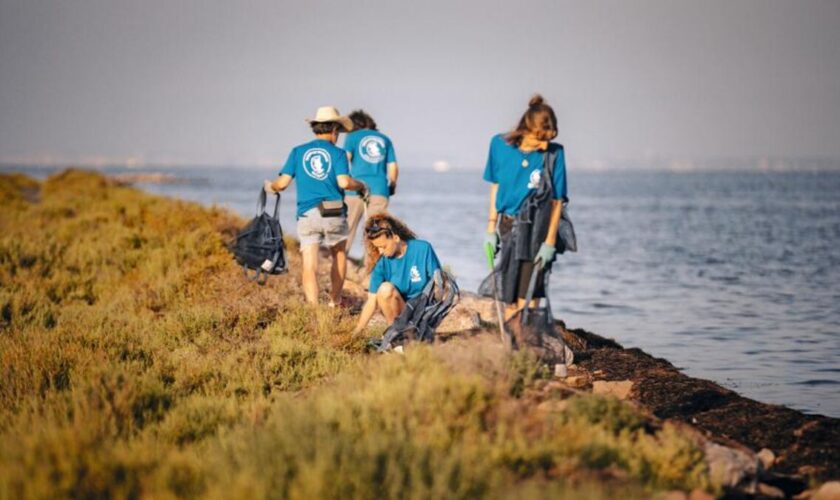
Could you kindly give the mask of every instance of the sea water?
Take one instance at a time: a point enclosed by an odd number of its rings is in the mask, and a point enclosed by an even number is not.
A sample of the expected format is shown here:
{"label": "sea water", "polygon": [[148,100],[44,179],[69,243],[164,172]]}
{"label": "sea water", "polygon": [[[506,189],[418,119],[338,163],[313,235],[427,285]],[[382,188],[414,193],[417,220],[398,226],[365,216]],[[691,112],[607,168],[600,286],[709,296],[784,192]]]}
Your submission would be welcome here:
{"label": "sea water", "polygon": [[[569,208],[578,237],[579,252],[560,255],[551,276],[550,294],[555,315],[572,328],[583,328],[670,361],[689,375],[713,380],[746,396],[768,403],[782,404],[811,413],[840,417],[840,172],[796,173],[721,173],[579,172],[569,169]],[[487,216],[488,185],[481,180],[481,171],[437,172],[404,168],[390,208],[424,239],[432,243],[442,262],[454,272],[462,289],[474,291],[488,270],[482,246]],[[149,192],[230,208],[244,217],[252,217],[262,181],[276,174],[270,169],[173,168],[156,170],[191,180],[185,184],[141,184]],[[281,218],[285,233],[295,235],[294,186],[282,195]],[[356,241],[351,254],[361,255],[361,243]],[[49,171],[28,169],[38,177]]]}

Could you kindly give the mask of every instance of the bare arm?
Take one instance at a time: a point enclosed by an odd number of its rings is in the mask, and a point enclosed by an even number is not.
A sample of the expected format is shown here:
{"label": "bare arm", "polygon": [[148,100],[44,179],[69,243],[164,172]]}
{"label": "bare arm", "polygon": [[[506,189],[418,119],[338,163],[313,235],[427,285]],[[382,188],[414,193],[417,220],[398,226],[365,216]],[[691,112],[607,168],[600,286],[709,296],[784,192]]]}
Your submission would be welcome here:
{"label": "bare arm", "polygon": [[490,192],[490,197],[488,213],[488,223],[486,232],[491,233],[495,232],[496,228],[496,224],[498,217],[498,213],[496,207],[496,199],[498,188],[498,184],[495,183],[491,185]]}
{"label": "bare arm", "polygon": [[353,178],[348,175],[338,175],[337,180],[338,186],[342,189],[349,190],[353,190],[357,191],[363,189],[365,185],[361,182]]}
{"label": "bare arm", "polygon": [[370,292],[366,301],[360,314],[360,316],[356,326],[353,331],[354,336],[362,332],[367,325],[377,309],[377,301],[376,294]]}
{"label": "bare arm", "polygon": [[[266,188],[270,188],[270,192],[279,192],[284,190],[292,183],[293,177],[287,174],[280,174],[275,180],[270,182],[266,181],[267,182],[265,186]],[[265,190],[269,191],[269,189]]]}
{"label": "bare arm", "polygon": [[563,205],[563,200],[552,200],[552,208],[548,232],[544,243],[554,248],[556,244],[556,239],[559,222],[562,213]]}
{"label": "bare arm", "polygon": [[398,178],[399,170],[398,165],[395,161],[387,164],[387,173],[388,181],[390,185],[396,185]]}

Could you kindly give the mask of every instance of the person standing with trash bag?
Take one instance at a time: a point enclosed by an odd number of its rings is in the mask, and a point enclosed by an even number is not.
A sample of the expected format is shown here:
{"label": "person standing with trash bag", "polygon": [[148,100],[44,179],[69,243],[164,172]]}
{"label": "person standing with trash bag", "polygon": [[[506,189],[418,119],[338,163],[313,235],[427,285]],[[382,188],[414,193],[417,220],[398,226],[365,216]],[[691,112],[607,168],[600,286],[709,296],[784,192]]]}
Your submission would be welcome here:
{"label": "person standing with trash bag", "polygon": [[348,207],[348,217],[349,231],[347,243],[347,253],[349,254],[353,245],[357,228],[362,218],[386,212],[389,202],[389,197],[395,193],[398,176],[398,166],[393,145],[389,137],[378,131],[376,122],[364,110],[356,110],[348,115],[354,126],[354,130],[346,136],[344,148],[350,161],[350,172],[353,177],[366,183],[371,190],[367,207],[353,191],[346,191],[345,202]]}
{"label": "person standing with trash bag", "polygon": [[316,138],[292,149],[284,166],[274,181],[264,180],[264,188],[267,193],[281,192],[290,185],[293,179],[297,179],[297,231],[301,249],[303,263],[302,278],[305,297],[310,304],[318,304],[317,268],[319,248],[323,246],[328,247],[332,258],[331,281],[329,305],[333,307],[339,305],[346,272],[347,208],[343,201],[345,188],[356,190],[362,197],[367,196],[368,189],[365,183],[350,177],[346,153],[335,145],[339,133],[353,130],[352,120],[341,115],[335,107],[326,106],[318,108],[314,119],[307,119]]}
{"label": "person standing with trash bag", "polygon": [[[491,183],[485,246],[492,258],[500,256],[492,277],[499,273],[501,300],[506,304],[504,320],[508,320],[526,306],[526,297],[531,287],[532,299],[538,299],[546,296],[544,275],[555,259],[558,229],[567,193],[565,159],[562,145],[551,142],[557,135],[557,119],[553,110],[540,95],[534,95],[516,128],[505,134],[498,134],[492,138],[483,179]],[[537,201],[536,194],[545,192],[545,198]],[[534,217],[534,213],[543,213],[543,217]],[[552,174],[544,179],[547,170]],[[542,210],[534,210],[540,203]],[[533,272],[539,273],[532,279]],[[546,158],[552,164],[546,165]]]}

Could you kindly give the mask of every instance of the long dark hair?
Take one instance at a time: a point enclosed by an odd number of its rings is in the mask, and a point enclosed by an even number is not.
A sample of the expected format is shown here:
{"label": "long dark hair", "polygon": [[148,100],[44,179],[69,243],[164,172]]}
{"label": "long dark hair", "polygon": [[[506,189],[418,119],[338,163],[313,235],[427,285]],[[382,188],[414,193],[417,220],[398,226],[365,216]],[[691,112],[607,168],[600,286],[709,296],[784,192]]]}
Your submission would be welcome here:
{"label": "long dark hair", "polygon": [[505,140],[510,144],[519,147],[525,134],[531,133],[541,141],[550,141],[557,136],[557,119],[552,107],[545,103],[543,98],[540,94],[536,94],[530,99],[528,109],[522,116],[517,127],[505,136]]}
{"label": "long dark hair", "polygon": [[348,116],[354,125],[354,129],[357,130],[364,129],[377,130],[377,126],[373,118],[364,111],[360,109],[358,109],[349,114]]}
{"label": "long dark hair", "polygon": [[364,238],[367,260],[366,267],[369,274],[378,261],[381,255],[376,247],[372,244],[372,240],[380,236],[385,235],[389,237],[395,235],[399,236],[401,240],[405,241],[416,239],[416,234],[407,227],[404,222],[387,213],[381,213],[369,216],[365,224],[364,233]]}

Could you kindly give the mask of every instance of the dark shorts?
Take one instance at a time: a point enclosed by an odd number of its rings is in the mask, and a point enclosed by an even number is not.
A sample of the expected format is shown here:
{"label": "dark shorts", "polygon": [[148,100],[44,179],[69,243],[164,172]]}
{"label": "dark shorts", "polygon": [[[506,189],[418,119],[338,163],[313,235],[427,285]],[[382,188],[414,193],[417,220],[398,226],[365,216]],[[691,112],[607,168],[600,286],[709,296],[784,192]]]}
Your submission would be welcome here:
{"label": "dark shorts", "polygon": [[[511,258],[507,267],[503,272],[501,284],[502,288],[502,298],[507,303],[513,303],[516,298],[524,299],[527,295],[527,293],[534,267],[533,261],[524,261]],[[502,215],[500,219],[499,232],[503,245],[506,244],[507,238],[506,237],[513,227],[513,217]],[[539,270],[537,276],[533,298],[545,298],[544,279],[545,271]]]}

